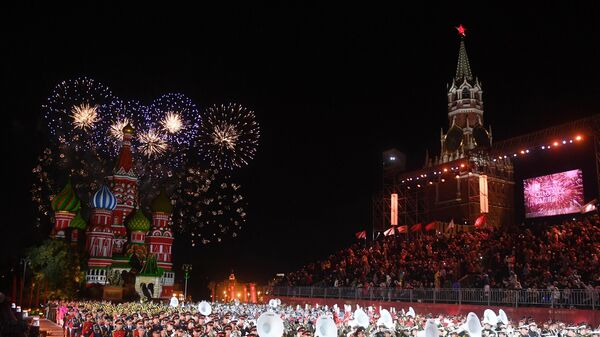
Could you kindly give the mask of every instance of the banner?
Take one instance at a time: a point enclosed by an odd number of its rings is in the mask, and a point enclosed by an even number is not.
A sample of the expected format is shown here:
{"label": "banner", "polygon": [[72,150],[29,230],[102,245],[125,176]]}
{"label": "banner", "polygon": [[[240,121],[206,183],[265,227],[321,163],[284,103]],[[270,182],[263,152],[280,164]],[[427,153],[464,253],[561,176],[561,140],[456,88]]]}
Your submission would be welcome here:
{"label": "banner", "polygon": [[394,193],[392,194],[391,195],[390,216],[390,223],[393,227],[398,225],[398,194]]}
{"label": "banner", "polygon": [[479,178],[479,183],[480,205],[480,213],[488,213],[489,211],[488,194],[488,180],[486,175],[480,175]]}
{"label": "banner", "polygon": [[359,239],[366,239],[367,234],[366,230],[365,230],[355,233],[356,238]]}

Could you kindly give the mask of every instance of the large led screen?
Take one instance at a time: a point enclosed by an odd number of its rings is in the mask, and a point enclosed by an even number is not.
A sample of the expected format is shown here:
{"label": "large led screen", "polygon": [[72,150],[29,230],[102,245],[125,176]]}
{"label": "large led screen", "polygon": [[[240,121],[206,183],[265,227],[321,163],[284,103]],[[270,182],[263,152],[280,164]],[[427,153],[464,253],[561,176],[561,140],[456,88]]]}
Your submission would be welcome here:
{"label": "large led screen", "polygon": [[584,200],[582,171],[578,169],[526,179],[523,182],[524,188],[525,218],[531,218],[566,214],[579,212]]}

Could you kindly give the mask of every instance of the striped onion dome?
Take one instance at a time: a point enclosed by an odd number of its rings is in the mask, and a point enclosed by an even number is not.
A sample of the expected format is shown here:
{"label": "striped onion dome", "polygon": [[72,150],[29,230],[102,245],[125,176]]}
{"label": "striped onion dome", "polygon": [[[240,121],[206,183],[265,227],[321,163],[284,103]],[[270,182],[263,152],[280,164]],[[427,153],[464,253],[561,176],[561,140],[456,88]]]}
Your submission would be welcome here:
{"label": "striped onion dome", "polygon": [[143,232],[147,232],[150,228],[150,221],[143,213],[140,209],[137,209],[133,215],[131,217],[127,223],[127,227],[133,232],[138,231]]}
{"label": "striped onion dome", "polygon": [[161,191],[157,197],[152,200],[151,204],[151,208],[153,213],[160,213],[171,214],[173,206],[172,205],[171,201],[167,196],[164,190],[161,190]]}
{"label": "striped onion dome", "polygon": [[109,189],[106,185],[102,185],[100,189],[94,194],[91,200],[91,208],[101,209],[114,210],[117,205],[117,200],[113,193]]}
{"label": "striped onion dome", "polygon": [[72,187],[70,180],[65,186],[51,201],[51,206],[53,211],[57,212],[64,211],[68,212],[75,213],[79,211],[81,207],[80,201]]}
{"label": "striped onion dome", "polygon": [[69,224],[69,227],[73,229],[85,230],[87,226],[87,224],[81,215],[79,211],[76,216],[73,218]]}

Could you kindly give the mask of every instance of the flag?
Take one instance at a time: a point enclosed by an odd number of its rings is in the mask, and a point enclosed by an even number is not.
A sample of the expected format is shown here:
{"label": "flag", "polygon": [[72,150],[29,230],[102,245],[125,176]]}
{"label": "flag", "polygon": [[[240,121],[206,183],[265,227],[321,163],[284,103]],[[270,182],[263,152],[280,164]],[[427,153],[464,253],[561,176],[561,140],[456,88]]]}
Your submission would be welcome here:
{"label": "flag", "polygon": [[436,228],[436,222],[434,221],[425,226],[425,230],[428,231],[435,230]]}
{"label": "flag", "polygon": [[447,225],[449,226],[447,226],[445,231],[447,232],[454,228],[455,226],[453,219],[451,219],[450,223]]}
{"label": "flag", "polygon": [[596,205],[597,201],[597,199],[593,199],[593,200],[587,203],[581,207],[581,213],[587,213],[593,211],[597,209]]}
{"label": "flag", "polygon": [[355,233],[356,238],[359,239],[366,239],[367,235],[367,234],[366,230],[365,230]]}
{"label": "flag", "polygon": [[486,223],[487,222],[486,215],[487,214],[483,213],[476,219],[474,226],[477,228],[483,227]]}
{"label": "flag", "polygon": [[385,231],[384,230],[384,235],[387,236],[395,235],[395,233],[396,231],[394,226],[391,227]]}
{"label": "flag", "polygon": [[411,230],[412,232],[421,231],[422,225],[423,224],[419,223],[417,224],[416,224],[412,226],[411,225]]}
{"label": "flag", "polygon": [[382,233],[386,236],[389,236],[394,235],[398,233],[405,233],[408,231],[408,227],[406,226],[393,226],[391,227]]}

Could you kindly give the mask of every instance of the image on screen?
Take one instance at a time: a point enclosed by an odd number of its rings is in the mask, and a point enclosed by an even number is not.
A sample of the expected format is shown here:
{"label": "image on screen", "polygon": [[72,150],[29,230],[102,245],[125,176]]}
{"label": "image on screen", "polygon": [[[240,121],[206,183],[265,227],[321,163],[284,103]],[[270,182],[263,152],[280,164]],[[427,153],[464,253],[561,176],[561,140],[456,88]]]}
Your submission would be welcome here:
{"label": "image on screen", "polygon": [[582,171],[578,169],[558,173],[526,179],[523,181],[524,187],[525,217],[531,218],[567,214],[580,212],[584,199]]}

